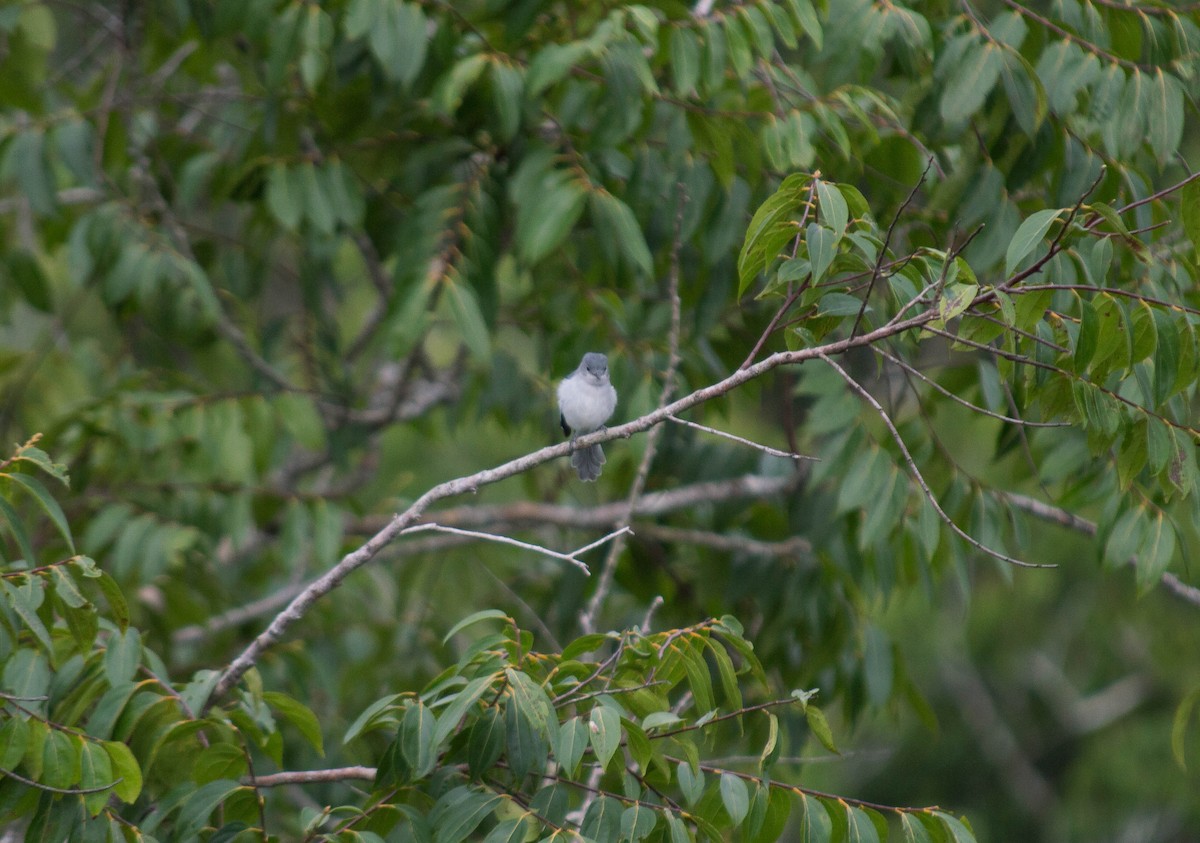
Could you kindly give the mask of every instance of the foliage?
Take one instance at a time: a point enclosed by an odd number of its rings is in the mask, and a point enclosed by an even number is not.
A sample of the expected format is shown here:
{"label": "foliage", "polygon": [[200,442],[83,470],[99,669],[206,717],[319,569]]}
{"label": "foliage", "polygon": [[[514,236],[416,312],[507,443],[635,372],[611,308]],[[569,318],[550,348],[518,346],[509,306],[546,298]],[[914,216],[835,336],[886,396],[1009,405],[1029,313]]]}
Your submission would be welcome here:
{"label": "foliage", "polygon": [[[1200,602],[1187,563],[1197,545],[1200,187],[1194,93],[1200,68],[1200,14],[1193,7],[1072,0],[1043,3],[620,2],[165,2],[142,4],[24,2],[0,8],[0,314],[0,433],[21,444],[0,467],[4,603],[0,614],[0,815],[29,839],[545,839],[972,840],[971,825],[950,813],[816,791],[817,766],[787,754],[815,741],[831,754],[864,718],[932,714],[923,686],[888,615],[955,593],[979,620],[1010,598],[992,596],[997,579],[1061,584],[1020,632],[1063,624],[1065,594],[1133,571],[1123,597],[1180,598],[1186,615],[1158,612],[1164,639],[1191,625]],[[553,448],[552,382],[590,350],[607,350],[621,401],[601,483],[579,491]],[[1162,758],[1195,768],[1195,649],[1177,645],[1158,658]],[[1111,784],[1124,823],[1145,809],[1195,833],[1198,809],[1144,804]],[[1078,659],[1068,682],[1095,688],[1129,660]],[[965,778],[951,769],[913,801],[943,801]],[[1129,778],[1123,766],[1089,760],[1088,773],[1106,784]],[[968,770],[989,748],[979,735],[958,739]],[[982,810],[975,826],[1002,828],[1004,809]]]}

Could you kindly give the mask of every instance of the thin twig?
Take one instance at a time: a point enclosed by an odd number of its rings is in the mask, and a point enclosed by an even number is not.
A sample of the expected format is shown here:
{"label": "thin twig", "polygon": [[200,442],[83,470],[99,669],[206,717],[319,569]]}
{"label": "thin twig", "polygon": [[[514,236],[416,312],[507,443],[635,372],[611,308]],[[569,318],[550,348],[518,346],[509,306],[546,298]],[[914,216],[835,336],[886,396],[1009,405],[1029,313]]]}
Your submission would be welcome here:
{"label": "thin twig", "polygon": [[1003,421],[1028,427],[1036,427],[1045,428],[1070,426],[1069,422],[1033,422],[1018,418],[1004,415],[974,404],[959,396],[939,384],[905,361],[876,346],[872,350],[926,383],[948,398],[977,413]]}
{"label": "thin twig", "polygon": [[877,256],[866,292],[850,333],[852,337],[857,333],[865,313],[870,297],[881,274],[882,265],[887,253],[894,230],[901,215],[913,200],[916,194],[927,178],[930,169],[934,162],[934,157],[930,154],[925,168],[917,182],[912,188],[890,221],[884,240]]}
{"label": "thin twig", "polygon": [[956,534],[973,547],[994,558],[1020,567],[1037,568],[1054,568],[1058,566],[1050,564],[1031,563],[1012,557],[988,547],[970,535],[956,524],[943,509],[922,475],[906,445],[888,414],[875,398],[839,365],[826,355],[822,354],[818,356],[838,373],[849,386],[878,413],[899,449],[910,471],[939,517]]}
{"label": "thin twig", "polygon": [[[1091,537],[1096,537],[1098,530],[1097,524],[1089,520],[1061,508],[1022,494],[1001,491],[997,493],[1001,498],[1014,507],[1049,522],[1054,523]],[[1200,588],[1186,583],[1170,572],[1163,572],[1161,579],[1161,585],[1174,595],[1195,606],[1200,606]],[[1136,557],[1128,561],[1130,565],[1136,566],[1137,562]]]}
{"label": "thin twig", "polygon": [[576,566],[586,574],[590,575],[590,568],[575,556],[615,538],[628,531],[628,527],[623,527],[588,545],[570,553],[564,554],[539,545],[525,542],[506,536],[446,526],[435,523],[425,523],[410,527],[402,531],[399,535],[407,535],[419,532],[434,531],[516,546],[546,556],[568,562]]}
{"label": "thin twig", "polygon": [[810,460],[819,461],[819,457],[799,454],[777,449],[710,427],[669,415],[668,420],[747,445],[762,451],[770,455],[797,460]]}
{"label": "thin twig", "polygon": [[[671,321],[668,344],[668,359],[658,406],[661,411],[669,402],[675,387],[675,377],[680,360],[679,347],[681,328],[681,301],[679,293],[680,271],[680,253],[682,246],[682,220],[688,197],[681,182],[677,187],[676,209],[670,270],[668,274],[668,295],[671,308]],[[625,547],[623,536],[612,543],[607,554],[594,592],[580,618],[580,627],[586,634],[595,631],[597,617],[611,587],[618,560]],[[626,527],[631,522],[638,500],[642,494],[663,428],[657,427],[648,434],[645,449],[627,499],[624,513],[620,524]]]}
{"label": "thin twig", "polygon": [[[421,495],[377,533],[312,582],[252,641],[227,666],[210,700],[210,705],[222,698],[256,662],[264,651],[282,639],[285,633],[304,616],[315,603],[334,589],[349,575],[376,556],[407,528],[418,522],[427,509],[436,501],[466,493],[525,472],[541,464],[567,456],[572,450],[571,442],[563,442],[523,455],[493,468],[483,470],[434,485]],[[696,390],[665,406],[624,424],[578,437],[574,447],[581,448],[631,436],[655,427],[670,417],[735,389],[781,366],[800,363],[872,344],[893,336],[923,327],[936,316],[926,311],[903,321],[889,324],[853,338],[848,337],[817,347],[778,352],[745,369],[740,369],[718,382]]]}

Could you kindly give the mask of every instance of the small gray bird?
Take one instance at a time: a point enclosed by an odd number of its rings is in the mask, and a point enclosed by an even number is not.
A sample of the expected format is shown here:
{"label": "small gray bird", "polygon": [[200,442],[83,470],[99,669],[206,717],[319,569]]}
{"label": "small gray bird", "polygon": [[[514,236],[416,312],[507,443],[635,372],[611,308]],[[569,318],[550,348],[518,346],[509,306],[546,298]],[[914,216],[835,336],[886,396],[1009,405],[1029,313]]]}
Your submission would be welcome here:
{"label": "small gray bird", "polygon": [[[607,358],[603,353],[589,352],[584,355],[578,368],[560,383],[557,392],[561,425],[565,435],[569,435],[573,444],[576,437],[602,429],[615,410],[617,395],[609,379]],[[571,462],[582,481],[594,481],[601,475],[601,466],[607,461],[599,443],[572,453]]]}

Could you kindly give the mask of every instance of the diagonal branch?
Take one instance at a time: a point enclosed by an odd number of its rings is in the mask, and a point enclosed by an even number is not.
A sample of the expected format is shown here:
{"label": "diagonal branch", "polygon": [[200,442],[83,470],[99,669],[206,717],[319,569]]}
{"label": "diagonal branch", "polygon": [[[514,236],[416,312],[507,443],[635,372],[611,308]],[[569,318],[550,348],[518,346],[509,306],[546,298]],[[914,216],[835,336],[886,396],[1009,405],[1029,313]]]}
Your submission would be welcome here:
{"label": "diagonal branch", "polygon": [[[372,559],[409,527],[417,523],[431,505],[440,500],[475,491],[480,488],[523,473],[552,460],[568,456],[572,449],[571,442],[562,442],[521,456],[495,467],[437,484],[426,491],[373,536],[308,585],[224,670],[210,700],[210,705],[225,695],[256,662],[260,655],[283,638],[285,633],[306,614],[315,603],[334,589],[352,573]],[[578,437],[573,447],[581,448],[629,437],[651,429],[669,418],[731,391],[781,366],[801,363],[873,344],[889,337],[924,326],[937,315],[932,312],[924,312],[899,322],[887,324],[867,333],[842,339],[818,347],[778,352],[713,384],[696,390],[666,405],[624,424]]]}
{"label": "diagonal branch", "polygon": [[1039,568],[1055,568],[1055,565],[1031,563],[1009,556],[986,546],[957,525],[943,509],[925,480],[897,429],[887,413],[874,397],[840,366],[823,353],[820,358],[834,369],[858,395],[875,409],[888,429],[893,440],[898,446],[911,473],[941,520],[957,535],[973,547],[994,558],[1020,567]]}

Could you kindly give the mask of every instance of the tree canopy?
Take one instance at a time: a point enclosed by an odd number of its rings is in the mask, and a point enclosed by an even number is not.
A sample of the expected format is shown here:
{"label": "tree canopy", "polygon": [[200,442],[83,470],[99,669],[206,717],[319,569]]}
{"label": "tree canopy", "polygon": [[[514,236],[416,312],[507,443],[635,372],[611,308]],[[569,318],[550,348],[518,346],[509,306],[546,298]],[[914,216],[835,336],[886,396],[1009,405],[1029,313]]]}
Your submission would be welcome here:
{"label": "tree canopy", "polygon": [[[547,0],[221,0],[132,3],[23,0],[0,8],[0,680],[0,827],[29,840],[748,841],[1193,840],[1200,834],[1200,659],[1197,648],[1200,259],[1200,6],[1135,0],[564,3]],[[620,401],[609,427],[578,441],[604,444],[608,460],[595,485],[577,481],[558,425],[553,388],[589,350],[605,352]]]}

